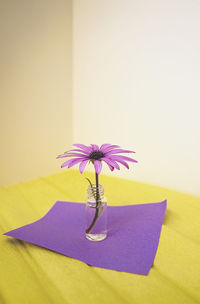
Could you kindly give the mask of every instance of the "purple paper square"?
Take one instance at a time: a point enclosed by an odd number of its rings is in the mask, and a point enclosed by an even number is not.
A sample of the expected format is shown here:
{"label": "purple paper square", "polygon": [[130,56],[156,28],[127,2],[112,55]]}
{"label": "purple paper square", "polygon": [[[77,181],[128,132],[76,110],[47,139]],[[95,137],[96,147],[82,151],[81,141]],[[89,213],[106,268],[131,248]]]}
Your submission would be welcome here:
{"label": "purple paper square", "polygon": [[77,259],[90,265],[102,268],[147,275],[153,263],[157,249],[163,220],[167,204],[166,200],[162,202],[145,204],[121,206],[108,206],[108,236],[104,241],[98,242],[93,242],[86,239],[84,229],[85,231],[85,204],[72,202],[57,201],[44,217],[35,222],[5,233],[5,235],[14,237],[49,249],[70,257]]}

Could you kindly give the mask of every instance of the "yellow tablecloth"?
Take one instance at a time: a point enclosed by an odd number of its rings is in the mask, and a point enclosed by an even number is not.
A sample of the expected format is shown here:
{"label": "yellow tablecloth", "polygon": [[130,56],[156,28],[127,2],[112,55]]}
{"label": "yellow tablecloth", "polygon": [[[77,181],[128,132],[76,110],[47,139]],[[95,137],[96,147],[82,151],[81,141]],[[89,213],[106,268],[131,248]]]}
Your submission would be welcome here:
{"label": "yellow tablecloth", "polygon": [[93,178],[93,174],[88,172],[81,175],[74,169],[57,174],[12,186],[0,188],[0,303],[13,304],[26,304],[67,303],[71,304],[88,303],[100,304],[107,303],[128,303],[169,304],[200,303],[200,198],[155,186],[102,175],[99,182],[103,184],[109,205],[138,204],[168,200],[167,212],[164,221],[156,258],[148,276],[139,275],[91,267],[84,263],[31,244],[10,238],[1,234],[37,220],[47,212],[56,200],[85,201],[88,183],[83,177]]}

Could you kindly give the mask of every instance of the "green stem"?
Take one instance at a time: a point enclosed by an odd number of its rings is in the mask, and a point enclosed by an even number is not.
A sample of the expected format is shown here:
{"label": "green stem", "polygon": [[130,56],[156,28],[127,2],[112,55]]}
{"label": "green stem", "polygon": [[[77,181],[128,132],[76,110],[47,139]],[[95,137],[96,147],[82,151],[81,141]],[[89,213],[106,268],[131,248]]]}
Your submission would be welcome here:
{"label": "green stem", "polygon": [[98,178],[98,174],[97,173],[95,174],[96,180],[96,187],[97,191],[96,202],[96,207],[98,207],[99,201],[99,185]]}
{"label": "green stem", "polygon": [[97,190],[96,197],[96,208],[94,217],[92,222],[88,228],[86,229],[86,233],[89,233],[93,228],[98,218],[99,208],[98,209],[99,203],[99,186],[98,175],[96,172],[96,192]]}

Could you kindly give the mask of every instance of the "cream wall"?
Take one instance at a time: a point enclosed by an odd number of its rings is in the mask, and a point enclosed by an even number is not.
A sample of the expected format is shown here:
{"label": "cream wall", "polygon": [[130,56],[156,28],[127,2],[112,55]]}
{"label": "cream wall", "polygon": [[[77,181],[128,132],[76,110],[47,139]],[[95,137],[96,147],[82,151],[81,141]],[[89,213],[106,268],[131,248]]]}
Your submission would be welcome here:
{"label": "cream wall", "polygon": [[60,164],[55,158],[58,154],[71,146],[72,140],[72,18],[72,0],[36,0],[32,1],[22,0],[6,0],[0,2],[0,39],[1,43],[0,52],[0,104],[1,108],[0,117],[1,146],[0,151],[0,185],[7,185],[49,174],[60,170]]}
{"label": "cream wall", "polygon": [[123,147],[133,149],[137,152],[135,156],[139,162],[135,167],[130,170],[123,169],[119,172],[115,172],[114,175],[147,182],[172,188],[193,194],[200,195],[200,94],[199,86],[200,82],[200,2],[196,0],[160,0],[144,1],[126,0],[74,0],[73,15],[73,63],[74,67],[73,78],[73,92],[74,96],[73,111],[73,141],[89,144],[105,142],[119,144]]}

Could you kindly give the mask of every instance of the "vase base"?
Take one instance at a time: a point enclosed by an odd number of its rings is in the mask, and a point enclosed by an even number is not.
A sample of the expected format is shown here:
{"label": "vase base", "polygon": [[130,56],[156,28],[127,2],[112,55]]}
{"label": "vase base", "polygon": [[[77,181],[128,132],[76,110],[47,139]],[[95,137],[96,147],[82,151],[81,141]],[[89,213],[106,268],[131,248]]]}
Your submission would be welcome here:
{"label": "vase base", "polygon": [[107,236],[107,234],[106,233],[100,234],[87,234],[86,232],[86,238],[91,241],[100,241],[104,240]]}

